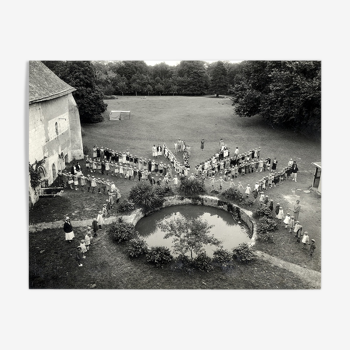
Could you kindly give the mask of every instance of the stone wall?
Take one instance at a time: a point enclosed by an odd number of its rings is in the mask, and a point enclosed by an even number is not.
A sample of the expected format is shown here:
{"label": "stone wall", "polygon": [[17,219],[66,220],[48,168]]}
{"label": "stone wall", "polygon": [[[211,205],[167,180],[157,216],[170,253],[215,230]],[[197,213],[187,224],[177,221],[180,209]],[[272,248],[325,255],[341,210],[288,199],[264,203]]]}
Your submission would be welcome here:
{"label": "stone wall", "polygon": [[[227,205],[223,205],[219,206],[220,200],[216,197],[208,196],[198,196],[199,200],[196,201],[191,198],[187,198],[182,196],[177,196],[167,197],[162,207],[156,210],[157,211],[163,208],[168,207],[180,205],[201,205],[219,208],[220,209],[229,212]],[[240,216],[240,220],[244,222],[248,226],[251,236],[251,240],[250,244],[251,246],[255,244],[256,236],[257,234],[256,225],[252,217],[252,212],[239,207],[240,206],[233,205],[232,204],[233,208],[238,208]],[[124,222],[131,223],[134,225],[146,215],[151,215],[154,211],[151,211],[144,214],[141,209],[136,209],[138,210],[133,211],[130,215],[122,216]]]}

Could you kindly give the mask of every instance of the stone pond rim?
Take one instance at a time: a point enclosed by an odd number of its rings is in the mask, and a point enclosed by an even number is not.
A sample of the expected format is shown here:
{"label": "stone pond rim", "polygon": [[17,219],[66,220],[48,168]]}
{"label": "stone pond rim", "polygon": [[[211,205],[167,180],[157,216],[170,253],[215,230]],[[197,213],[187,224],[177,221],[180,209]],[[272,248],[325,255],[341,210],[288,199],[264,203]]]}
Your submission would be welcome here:
{"label": "stone pond rim", "polygon": [[228,201],[222,201],[216,197],[205,195],[200,195],[194,198],[190,197],[175,195],[176,196],[165,197],[165,201],[162,206],[154,210],[151,210],[145,213],[144,213],[142,209],[137,209],[133,211],[128,215],[124,215],[116,217],[116,222],[121,216],[124,222],[133,224],[135,226],[143,217],[148,216],[155,212],[167,207],[183,205],[189,205],[214,207],[225,211],[230,213],[231,211],[228,210],[228,206],[231,205],[234,210],[238,211],[240,216],[240,220],[244,222],[248,228],[250,238],[251,238],[249,245],[253,246],[255,243],[257,235],[256,222],[253,220],[251,211],[244,209]]}

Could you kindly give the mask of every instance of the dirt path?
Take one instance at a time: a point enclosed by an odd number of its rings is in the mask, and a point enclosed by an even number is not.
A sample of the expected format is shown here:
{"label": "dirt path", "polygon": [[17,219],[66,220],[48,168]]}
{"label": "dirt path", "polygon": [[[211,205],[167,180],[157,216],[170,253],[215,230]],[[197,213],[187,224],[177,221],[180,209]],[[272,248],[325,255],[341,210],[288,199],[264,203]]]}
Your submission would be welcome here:
{"label": "dirt path", "polygon": [[274,265],[287,270],[297,275],[302,279],[310,284],[316,288],[321,288],[321,274],[320,272],[304,268],[295,264],[290,263],[277,258],[260,251],[255,251],[256,255],[261,259],[266,261]]}
{"label": "dirt path", "polygon": [[[60,221],[49,222],[45,222],[32,225],[29,225],[29,232],[31,233],[44,230],[45,229],[62,228],[63,230],[63,226],[64,222],[59,220]],[[92,224],[92,219],[88,219],[84,220],[72,220],[71,223],[73,228],[78,227],[91,226]],[[118,217],[114,216],[110,216],[110,217],[104,219],[104,224],[110,224],[116,221]]]}

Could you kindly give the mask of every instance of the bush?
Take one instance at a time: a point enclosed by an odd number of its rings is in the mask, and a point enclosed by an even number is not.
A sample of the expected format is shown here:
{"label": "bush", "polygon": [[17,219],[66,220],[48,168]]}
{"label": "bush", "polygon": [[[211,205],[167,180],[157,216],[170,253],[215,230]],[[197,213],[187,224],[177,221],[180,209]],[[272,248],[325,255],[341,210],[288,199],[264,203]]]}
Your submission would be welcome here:
{"label": "bush", "polygon": [[148,253],[146,255],[146,259],[149,263],[153,264],[157,267],[163,268],[164,266],[165,265],[169,263],[173,260],[173,256],[171,254],[169,249],[165,247],[152,247]]}
{"label": "bush", "polygon": [[117,209],[117,212],[120,213],[129,212],[134,210],[135,208],[135,207],[134,203],[131,202],[126,199],[125,199],[121,201]]}
{"label": "bush", "polygon": [[134,238],[129,241],[129,244],[127,249],[130,258],[135,258],[147,253],[148,249],[148,248],[147,244],[145,240],[141,238]]}
{"label": "bush", "polygon": [[174,194],[174,193],[171,187],[167,186],[164,187],[158,186],[154,188],[154,192],[161,198],[168,196],[173,196]]}
{"label": "bush", "polygon": [[197,257],[195,257],[192,261],[194,268],[195,268],[201,271],[209,272],[213,270],[212,259],[209,257],[203,252],[204,253],[200,253]]}
{"label": "bush", "polygon": [[191,258],[186,255],[179,254],[181,255],[177,256],[174,260],[175,264],[174,269],[178,269],[186,272],[187,273],[192,273],[194,269],[193,262]]}
{"label": "bush", "polygon": [[85,155],[89,155],[90,154],[90,150],[88,146],[84,145],[83,148],[83,154]]}
{"label": "bush", "polygon": [[277,224],[275,220],[271,218],[265,216],[259,219],[259,221],[257,231],[263,233],[274,231],[277,229]]}
{"label": "bush", "polygon": [[272,213],[270,209],[265,205],[261,205],[255,212],[256,213],[254,213],[256,217],[264,217],[262,216],[272,217]]}
{"label": "bush", "polygon": [[129,223],[119,222],[118,223],[114,223],[109,229],[109,234],[111,234],[113,239],[118,243],[128,241],[135,236],[136,233],[134,225]]}
{"label": "bush", "polygon": [[[134,186],[131,190],[128,199],[132,202],[139,205],[143,205],[147,210],[153,209],[161,207],[164,202],[163,193],[159,188],[155,189],[149,184],[141,182]],[[163,194],[157,194],[161,192]]]}
{"label": "bush", "polygon": [[181,182],[180,184],[179,191],[185,194],[186,195],[197,195],[206,193],[205,188],[204,181],[196,179],[189,179],[185,177],[181,178]]}
{"label": "bush", "polygon": [[246,264],[256,259],[256,257],[255,255],[250,248],[247,243],[243,243],[238,246],[238,247],[233,249],[232,252],[233,253],[232,255],[233,259]]}
{"label": "bush", "polygon": [[225,198],[233,201],[237,201],[242,200],[244,199],[244,195],[238,190],[233,188],[228,188],[228,189],[222,192],[222,194],[224,197]]}
{"label": "bush", "polygon": [[225,264],[231,262],[232,258],[232,254],[228,251],[222,248],[221,248],[214,251],[213,256],[213,262],[215,262],[221,264]]}

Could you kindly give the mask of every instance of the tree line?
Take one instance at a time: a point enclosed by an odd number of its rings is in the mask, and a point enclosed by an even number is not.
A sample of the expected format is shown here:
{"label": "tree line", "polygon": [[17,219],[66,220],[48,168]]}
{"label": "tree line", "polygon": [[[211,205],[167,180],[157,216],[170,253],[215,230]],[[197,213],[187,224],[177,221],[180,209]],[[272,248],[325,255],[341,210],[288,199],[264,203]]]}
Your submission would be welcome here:
{"label": "tree line", "polygon": [[203,61],[181,61],[177,66],[170,66],[163,62],[150,67],[143,61],[42,61],[63,80],[77,89],[73,94],[78,106],[82,122],[95,122],[103,120],[101,114],[105,111],[107,106],[103,101],[105,95],[123,95],[127,94],[140,95],[189,95],[196,96],[208,94],[223,95],[231,95],[236,114],[241,117],[251,117],[260,114],[271,127],[284,126],[292,128],[297,131],[316,132],[321,132],[321,61],[245,61],[238,63],[219,61],[210,64]]}
{"label": "tree line", "polygon": [[229,89],[230,83],[233,83],[235,69],[237,65],[232,63],[219,61],[209,64],[203,61],[182,61],[176,66],[170,66],[165,63],[160,63],[153,66],[149,66],[143,61],[92,61],[96,71],[97,84],[101,88],[105,95],[122,95],[126,94],[143,95],[202,95],[210,93],[219,94],[227,94]]}

